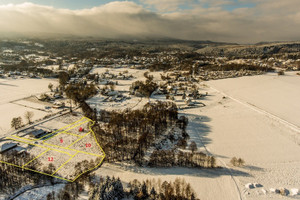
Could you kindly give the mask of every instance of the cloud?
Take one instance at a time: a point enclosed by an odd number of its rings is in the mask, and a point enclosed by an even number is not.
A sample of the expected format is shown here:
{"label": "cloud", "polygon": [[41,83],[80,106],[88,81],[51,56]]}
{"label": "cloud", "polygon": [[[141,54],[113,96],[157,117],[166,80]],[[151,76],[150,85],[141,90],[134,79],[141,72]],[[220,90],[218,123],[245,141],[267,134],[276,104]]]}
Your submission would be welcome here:
{"label": "cloud", "polygon": [[189,5],[196,1],[194,0],[140,0],[140,2],[141,2],[149,7],[153,7],[157,10],[161,12],[167,12],[174,11],[178,10],[181,5]]}
{"label": "cloud", "polygon": [[215,7],[227,5],[233,4],[235,3],[234,0],[199,0],[199,2],[203,4],[207,4],[211,7]]}
{"label": "cloud", "polygon": [[[151,11],[135,3],[126,1],[118,2],[112,2],[101,6],[88,9],[78,10],[58,9],[48,6],[43,6],[30,3],[0,6],[0,33],[8,32],[23,33],[53,33],[70,34],[80,36],[93,36],[111,38],[138,37],[136,38],[151,37],[165,37],[194,40],[205,40],[246,43],[252,43],[261,41],[284,40],[300,40],[300,11],[296,8],[300,8],[300,1],[296,0],[266,0],[259,4],[257,0],[239,0],[247,3],[256,2],[255,8],[238,8],[232,11],[223,10],[220,6],[214,6],[205,8],[198,4],[191,9],[181,10],[177,9],[170,13],[159,13]],[[173,0],[179,2],[174,7],[180,4],[181,0]],[[218,0],[213,1],[217,5]]]}

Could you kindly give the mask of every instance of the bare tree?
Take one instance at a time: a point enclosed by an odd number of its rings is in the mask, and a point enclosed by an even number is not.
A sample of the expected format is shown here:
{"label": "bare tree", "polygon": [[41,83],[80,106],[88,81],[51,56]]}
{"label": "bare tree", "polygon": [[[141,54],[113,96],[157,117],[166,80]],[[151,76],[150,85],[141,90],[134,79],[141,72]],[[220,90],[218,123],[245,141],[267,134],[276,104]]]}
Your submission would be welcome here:
{"label": "bare tree", "polygon": [[238,159],[235,157],[233,157],[230,162],[233,166],[237,166],[242,167],[245,163],[245,162],[242,158],[238,158]]}
{"label": "bare tree", "polygon": [[51,83],[49,83],[48,88],[49,88],[52,93],[53,91],[53,84]]}
{"label": "bare tree", "polygon": [[230,162],[233,166],[237,166],[237,161],[238,161],[236,157],[233,157]]}
{"label": "bare tree", "polygon": [[28,122],[28,124],[31,124],[31,121],[34,115],[34,113],[29,111],[28,111],[26,112],[25,112],[24,116],[25,118]]}
{"label": "bare tree", "polygon": [[245,161],[241,158],[240,157],[237,161],[238,166],[243,166],[245,163]]}

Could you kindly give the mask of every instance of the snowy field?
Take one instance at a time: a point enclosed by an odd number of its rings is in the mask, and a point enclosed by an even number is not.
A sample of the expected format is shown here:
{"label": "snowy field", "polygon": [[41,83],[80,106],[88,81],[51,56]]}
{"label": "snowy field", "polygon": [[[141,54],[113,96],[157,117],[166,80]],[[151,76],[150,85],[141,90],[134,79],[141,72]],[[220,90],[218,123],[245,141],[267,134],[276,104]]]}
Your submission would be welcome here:
{"label": "snowy field", "polygon": [[27,123],[27,122],[24,117],[25,112],[29,111],[34,113],[32,120],[36,120],[41,118],[45,116],[50,113],[26,107],[10,103],[6,103],[4,104],[0,104],[0,112],[2,113],[0,123],[0,132],[1,130],[0,136],[10,131],[14,131],[13,130],[11,127],[11,122],[12,118],[21,116],[23,123]]}
{"label": "snowy field", "polygon": [[57,80],[53,79],[0,79],[0,103],[1,105],[5,103],[30,96],[30,95],[34,95],[49,91],[48,87],[49,83],[53,83],[53,84],[57,82]]}
{"label": "snowy field", "polygon": [[278,76],[277,73],[269,73],[265,75],[245,77],[239,78],[238,80],[234,79],[217,80],[208,82],[209,85],[221,91],[230,96],[268,112],[297,126],[300,127],[300,85],[300,76],[295,74],[297,72],[286,72],[284,76]]}
{"label": "snowy field", "polygon": [[[192,135],[191,139],[197,140],[198,144],[204,145],[208,151],[217,156],[219,161],[228,165],[231,158],[235,156],[243,158],[246,162],[246,167],[242,168],[233,168],[240,171],[236,177],[243,198],[248,199],[266,199],[266,195],[269,198],[285,198],[274,194],[267,193],[272,188],[279,188],[281,187],[289,189],[296,188],[300,189],[300,158],[299,133],[300,129],[298,127],[300,114],[299,110],[300,94],[300,77],[295,75],[295,71],[279,77],[274,74],[269,74],[258,76],[219,80],[204,83],[215,88],[209,90],[210,98],[205,102],[208,106],[200,109],[190,110],[185,110],[186,114],[191,116],[200,115],[203,117],[199,120],[194,119],[190,124],[190,131],[196,133]],[[244,185],[248,183],[260,183],[264,187],[255,189],[245,189]],[[266,190],[267,194],[265,195],[262,189]],[[240,177],[239,173],[245,174]]]}
{"label": "snowy field", "polygon": [[[53,79],[0,79],[0,112],[2,113],[0,123],[0,132],[1,130],[0,136],[12,130],[10,124],[13,117],[22,116],[23,123],[27,123],[24,117],[25,112],[29,111],[34,113],[32,120],[39,119],[49,114],[49,113],[40,109],[46,107],[43,105],[28,101],[22,100],[21,99],[34,95],[49,91],[48,86],[49,82],[56,84],[57,81]],[[12,101],[16,101],[16,102],[11,103]],[[20,102],[15,100],[20,100]]]}

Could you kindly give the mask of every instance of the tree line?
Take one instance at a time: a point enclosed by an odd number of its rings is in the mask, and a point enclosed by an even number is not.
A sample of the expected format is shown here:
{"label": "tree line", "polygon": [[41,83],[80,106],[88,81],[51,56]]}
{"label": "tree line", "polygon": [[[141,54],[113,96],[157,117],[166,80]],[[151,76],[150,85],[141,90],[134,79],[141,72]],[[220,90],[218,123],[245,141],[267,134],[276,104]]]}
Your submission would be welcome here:
{"label": "tree line", "polygon": [[198,200],[192,186],[183,179],[177,177],[174,181],[170,181],[170,182],[152,179],[153,180],[138,181],[136,178],[128,183],[127,187],[123,187],[122,181],[120,178],[110,177],[102,177],[97,181],[95,181],[95,175],[88,177],[89,181],[84,183],[80,181],[66,184],[64,188],[59,191],[58,193],[52,192],[47,195],[47,200],[64,200],[79,199],[79,194],[84,191],[84,185],[88,183],[88,194],[89,200],[109,200],[116,199],[120,200],[123,199],[146,200]]}
{"label": "tree line", "polygon": [[201,167],[212,168],[216,167],[216,161],[214,157],[213,156],[209,156],[201,152],[186,152],[170,150],[155,150],[151,155],[150,160],[148,164],[149,166],[162,167],[170,167],[174,166],[185,167]]}

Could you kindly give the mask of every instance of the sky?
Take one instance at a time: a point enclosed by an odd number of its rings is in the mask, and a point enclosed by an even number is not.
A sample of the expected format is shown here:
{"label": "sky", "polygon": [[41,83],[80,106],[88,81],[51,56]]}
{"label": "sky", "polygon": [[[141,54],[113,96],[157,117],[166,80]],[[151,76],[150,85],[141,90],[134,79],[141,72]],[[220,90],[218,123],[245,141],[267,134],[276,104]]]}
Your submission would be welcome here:
{"label": "sky", "polygon": [[0,33],[12,33],[69,34],[77,36],[89,36],[105,38],[171,38],[193,40],[206,40],[227,42],[248,43],[254,43],[264,41],[295,41],[300,39],[300,0],[144,0],[122,1],[98,0],[0,0]]}

